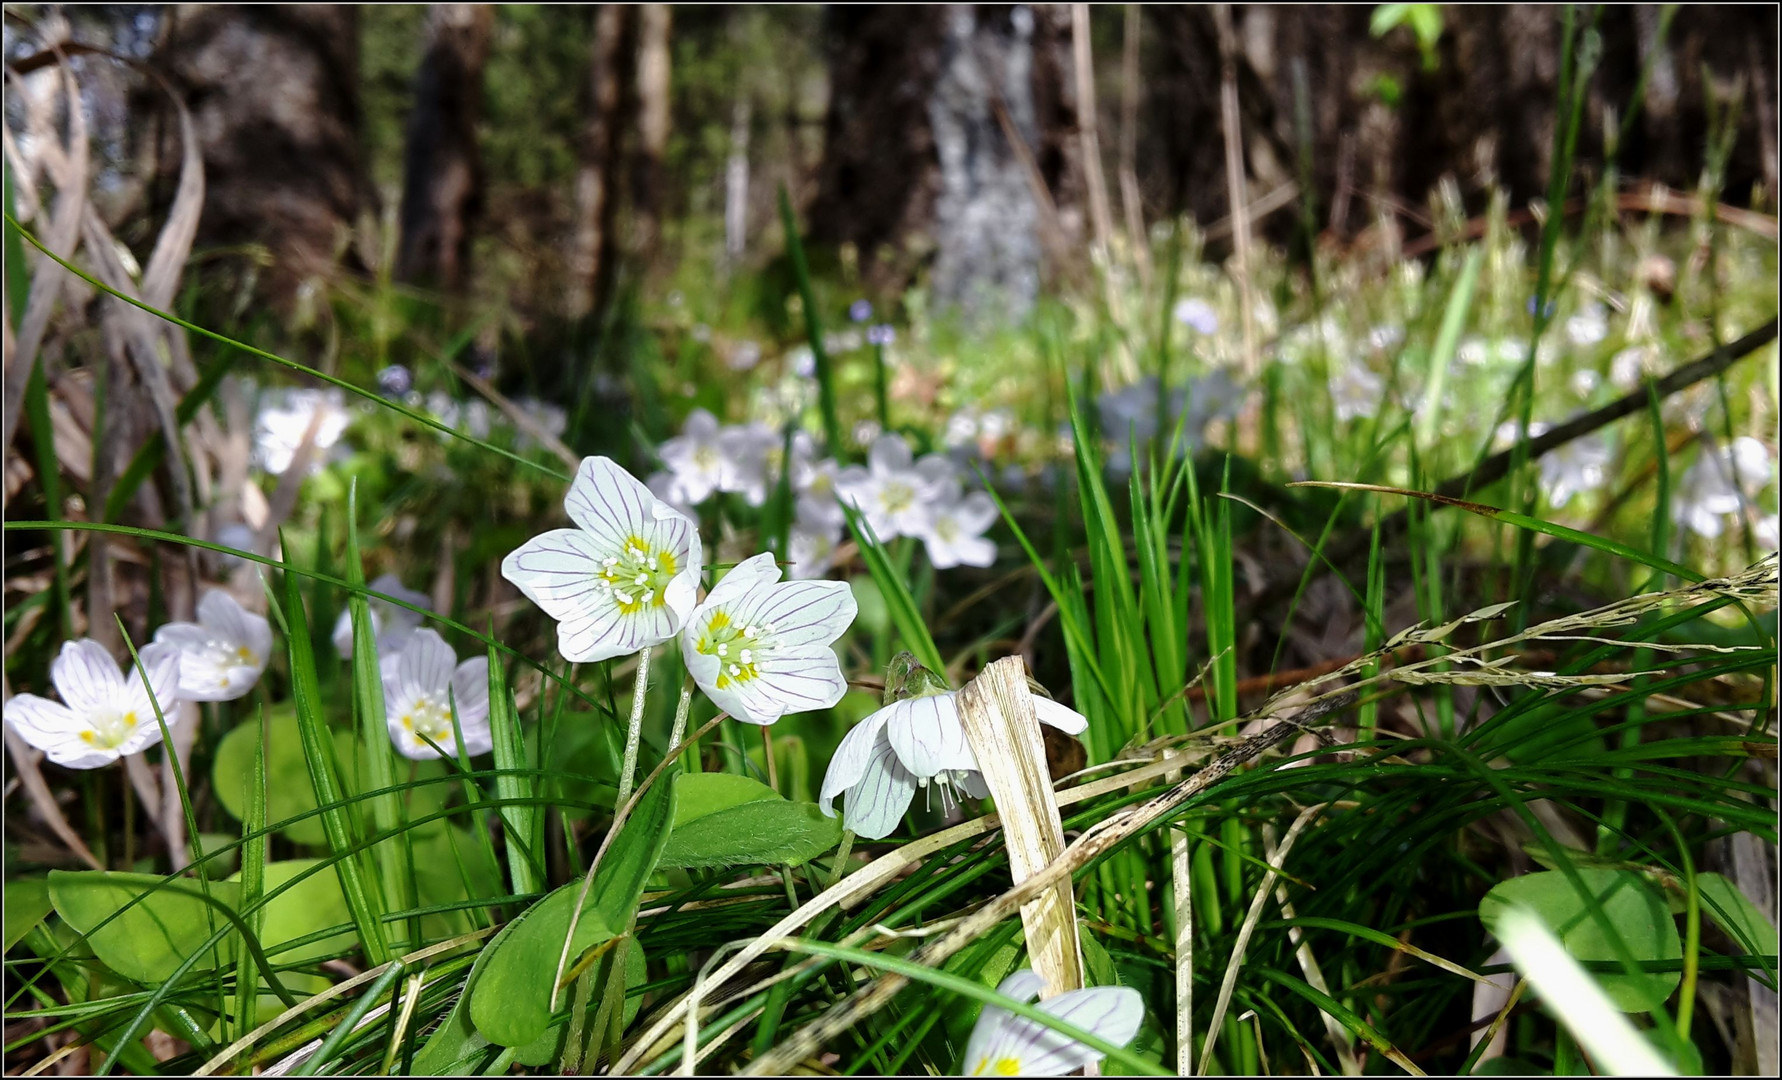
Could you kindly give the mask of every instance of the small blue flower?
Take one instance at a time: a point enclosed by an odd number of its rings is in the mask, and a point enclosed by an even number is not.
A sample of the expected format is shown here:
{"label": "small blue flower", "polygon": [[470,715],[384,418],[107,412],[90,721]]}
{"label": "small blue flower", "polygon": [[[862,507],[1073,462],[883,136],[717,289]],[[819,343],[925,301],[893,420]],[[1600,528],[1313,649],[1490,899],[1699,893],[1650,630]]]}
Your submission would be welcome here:
{"label": "small blue flower", "polygon": [[868,343],[877,346],[887,346],[895,342],[895,330],[890,324],[877,324],[867,329],[866,339]]}
{"label": "small blue flower", "polygon": [[[1547,318],[1551,318],[1555,312],[1557,307],[1556,301],[1549,299],[1545,307],[1545,314]],[[1537,298],[1532,296],[1527,301],[1526,310],[1531,316],[1535,314],[1537,309]]]}
{"label": "small blue flower", "polygon": [[848,309],[849,316],[852,321],[858,323],[863,323],[870,319],[873,313],[873,305],[867,300],[863,298],[853,302]]}

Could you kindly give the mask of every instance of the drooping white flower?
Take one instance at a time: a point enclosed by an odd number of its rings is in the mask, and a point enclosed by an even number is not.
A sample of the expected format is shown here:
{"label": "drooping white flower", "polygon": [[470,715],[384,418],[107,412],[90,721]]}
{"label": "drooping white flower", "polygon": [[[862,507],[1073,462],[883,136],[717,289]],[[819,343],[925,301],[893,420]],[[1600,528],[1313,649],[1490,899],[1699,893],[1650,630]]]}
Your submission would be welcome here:
{"label": "drooping white flower", "polygon": [[1342,422],[1354,419],[1371,417],[1376,414],[1384,391],[1384,379],[1359,362],[1352,362],[1330,376],[1329,387],[1337,421]]}
{"label": "drooping white flower", "polygon": [[460,664],[450,646],[432,628],[415,630],[400,651],[383,658],[380,665],[388,730],[396,749],[408,758],[427,761],[440,755],[420,736],[424,735],[449,755],[456,756],[457,748],[453,719],[455,709],[458,728],[463,732],[465,756],[476,756],[491,750],[493,739],[489,721],[488,658],[480,654]]}
{"label": "drooping white flower", "polygon": [[132,665],[121,668],[106,648],[90,638],[66,642],[50,668],[50,678],[63,700],[59,702],[32,694],[17,694],[4,704],[4,719],[27,743],[44,752],[51,761],[68,768],[95,769],[159,743],[163,735],[154,710],[157,703],[169,728],[178,720],[180,651],[171,645],[153,642],[139,649],[142,674]]}
{"label": "drooping white flower", "polygon": [[915,462],[909,445],[899,434],[887,433],[873,440],[866,467],[852,466],[838,472],[835,483],[838,497],[858,509],[880,541],[903,535],[919,535],[926,526],[934,500],[953,473],[952,464],[938,455],[929,455]]}
{"label": "drooping white flower", "polygon": [[844,696],[847,686],[831,643],[850,626],[858,610],[849,586],[844,582],[784,581],[771,553],[761,553],[736,565],[716,586],[688,620],[680,638],[687,669],[704,693],[733,718],[760,725],[772,724],[784,715],[829,708]]}
{"label": "drooping white flower", "polygon": [[1681,477],[1671,497],[1672,519],[1709,540],[1718,537],[1724,529],[1726,516],[1739,514],[1745,501],[1767,486],[1773,474],[1770,451],[1760,441],[1743,435],[1719,450],[1705,447]]}
{"label": "drooping white flower", "polygon": [[[377,597],[368,597],[368,606],[374,638],[380,658],[400,651],[424,618],[420,613]],[[426,594],[406,588],[394,573],[381,574],[368,585],[369,590],[426,610],[432,610],[431,600]],[[353,650],[353,628],[350,608],[340,613],[331,632],[331,639],[340,658],[351,658]]]}
{"label": "drooping white flower", "polygon": [[[846,791],[845,827],[867,839],[882,839],[896,827],[918,791],[933,782],[941,789],[943,805],[951,799],[953,785],[975,798],[988,796],[957,711],[956,690],[896,700],[867,717],[846,734],[831,760],[821,790],[819,808],[833,817],[832,800]],[[1086,729],[1087,718],[1049,699],[1033,697],[1037,720],[1073,735]]]}
{"label": "drooping white flower", "polygon": [[[316,451],[327,451],[338,442],[350,420],[340,390],[299,389],[286,392],[272,404],[262,408],[256,418],[255,441],[255,460],[269,473],[280,476],[289,468],[312,422],[316,424],[313,445]],[[312,465],[312,469],[319,467],[318,458]]]}
{"label": "drooping white flower", "polygon": [[[968,1041],[961,1067],[961,1076],[1064,1076],[1103,1058],[1103,1054],[1036,1021],[1016,1015],[1000,1007],[986,1003]],[[1061,993],[1038,1003],[1037,1009],[1120,1047],[1134,1039],[1145,1017],[1142,997],[1133,987],[1090,987]],[[1006,977],[998,987],[999,994],[1028,1004],[1045,989],[1045,980],[1029,969],[1019,970]]]}
{"label": "drooping white flower", "polygon": [[674,501],[690,505],[701,503],[722,486],[726,469],[726,451],[721,441],[722,430],[716,418],[707,410],[699,408],[689,414],[681,435],[667,440],[659,447],[659,455],[672,474]]}
{"label": "drooping white flower", "polygon": [[532,539],[505,557],[501,574],[558,622],[559,651],[565,659],[578,662],[599,661],[659,644],[678,633],[695,606],[702,554],[696,527],[689,518],[656,499],[644,485],[607,457],[585,457],[564,501],[565,508],[577,528],[553,530]]}
{"label": "drooping white flower", "polygon": [[975,491],[960,498],[960,482],[955,478],[948,478],[937,496],[930,516],[918,534],[923,541],[930,561],[936,569],[946,569],[962,565],[985,567],[994,564],[996,553],[995,543],[982,535],[998,517],[998,510],[992,498],[985,492]]}
{"label": "drooping white flower", "polygon": [[1216,311],[1204,300],[1197,298],[1184,298],[1176,301],[1172,311],[1174,319],[1179,323],[1203,335],[1210,336],[1217,333],[1219,324]]}
{"label": "drooping white flower", "polygon": [[180,655],[179,694],[186,701],[223,701],[241,698],[255,685],[271,657],[272,633],[267,618],[247,611],[228,593],[220,589],[208,589],[196,607],[197,623],[181,622],[165,624],[156,631],[154,640],[177,649]]}

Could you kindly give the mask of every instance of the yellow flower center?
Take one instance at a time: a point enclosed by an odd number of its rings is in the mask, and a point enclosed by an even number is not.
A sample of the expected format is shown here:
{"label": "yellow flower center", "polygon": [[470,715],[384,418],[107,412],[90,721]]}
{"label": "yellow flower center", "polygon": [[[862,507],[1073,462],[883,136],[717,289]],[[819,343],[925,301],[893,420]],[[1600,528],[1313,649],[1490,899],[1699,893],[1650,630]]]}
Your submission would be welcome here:
{"label": "yellow flower center", "polygon": [[676,575],[678,565],[675,555],[666,549],[656,548],[647,541],[633,535],[628,537],[619,554],[604,559],[596,585],[610,594],[622,614],[633,615],[647,607],[659,607],[666,603],[666,588]]}
{"label": "yellow flower center", "polygon": [[880,500],[882,508],[886,514],[896,514],[908,509],[915,503],[915,489],[910,485],[900,481],[892,481],[885,484],[880,490]]}
{"label": "yellow flower center", "polygon": [[80,738],[89,745],[101,748],[115,750],[133,734],[138,723],[135,711],[121,712],[112,708],[102,708],[89,715],[90,730],[80,732]]}
{"label": "yellow flower center", "polygon": [[774,647],[762,639],[775,631],[774,624],[736,626],[726,611],[718,610],[712,615],[698,641],[696,647],[701,654],[716,657],[721,665],[715,684],[720,691],[732,685],[746,683],[760,676],[759,665],[763,655]]}
{"label": "yellow flower center", "polygon": [[433,692],[425,692],[420,695],[400,719],[404,729],[419,736],[425,736],[443,749],[451,750],[454,744],[454,733],[449,698]]}
{"label": "yellow flower center", "polygon": [[976,1076],[992,1075],[1003,1076],[1018,1076],[1021,1072],[1021,1062],[1018,1058],[1007,1056],[997,1059],[993,1062],[989,1056],[985,1055],[980,1058],[973,1068],[971,1075]]}

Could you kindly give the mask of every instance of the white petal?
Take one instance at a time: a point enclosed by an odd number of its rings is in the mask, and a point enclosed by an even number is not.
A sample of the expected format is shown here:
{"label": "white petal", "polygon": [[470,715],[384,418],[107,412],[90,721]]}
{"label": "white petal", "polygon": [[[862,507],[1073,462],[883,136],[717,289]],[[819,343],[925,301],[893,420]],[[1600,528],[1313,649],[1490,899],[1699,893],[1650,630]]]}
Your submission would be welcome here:
{"label": "white petal", "polygon": [[968,743],[959,717],[954,692],[903,699],[887,708],[895,711],[886,727],[887,737],[905,768],[917,778],[929,778],[946,769],[976,769],[978,765]]}
{"label": "white petal", "polygon": [[916,780],[902,767],[889,743],[881,738],[860,782],[849,788],[845,805],[844,825],[865,839],[881,839],[893,832],[908,809],[917,789]]}
{"label": "white petal", "polygon": [[912,462],[912,454],[909,444],[902,436],[894,433],[887,433],[879,436],[870,448],[868,458],[871,471],[875,474],[901,472],[909,469]]}
{"label": "white petal", "polygon": [[792,648],[833,642],[851,625],[857,614],[857,604],[848,583],[829,581],[796,581],[779,585],[737,605],[737,614],[757,625],[770,624],[774,625],[773,640],[778,647]]}
{"label": "white petal", "polygon": [[712,610],[741,598],[755,589],[771,585],[780,581],[781,573],[771,552],[764,552],[737,563],[710,592],[700,610]]}
{"label": "white petal", "polygon": [[564,505],[567,513],[577,526],[593,535],[603,549],[617,551],[653,517],[655,509],[663,506],[644,485],[610,458],[596,455],[583,460],[565,498]]}
{"label": "white petal", "polygon": [[486,730],[490,709],[488,656],[480,655],[467,660],[458,665],[451,679],[453,700],[460,725],[465,729],[467,745],[470,740],[469,733],[472,723],[480,721]]}
{"label": "white petal", "polygon": [[831,708],[847,693],[847,684],[835,652],[824,644],[800,650],[777,651],[757,664],[761,676],[756,682],[782,706],[783,714],[793,714]]}
{"label": "white petal", "polygon": [[[596,587],[600,567],[597,543],[593,536],[577,529],[554,530],[528,541],[504,559],[501,574],[558,623],[559,652],[567,659],[581,663],[602,660],[636,651],[647,638],[645,629],[624,618],[609,594]],[[668,606],[673,609],[679,580],[670,585]],[[665,639],[667,634],[648,642],[652,644]]]}
{"label": "white petal", "polygon": [[493,745],[492,730],[486,708],[481,716],[473,717],[459,716],[459,729],[463,736],[463,749],[465,757],[475,757],[490,752]]}
{"label": "white petal", "polygon": [[[406,588],[394,573],[385,573],[373,580],[368,587],[369,591],[386,595],[392,599],[426,610],[431,610],[431,599],[425,593]],[[383,599],[372,598],[371,603],[373,610],[378,612],[386,623],[392,626],[417,626],[422,620],[422,615],[408,607],[402,607]]]}
{"label": "white petal", "polygon": [[78,733],[86,727],[68,707],[58,702],[32,694],[16,694],[4,703],[4,719],[31,746],[42,749],[78,738]]}
{"label": "white petal", "polygon": [[66,642],[57,658],[51,663],[50,677],[65,703],[77,714],[83,715],[110,704],[124,684],[119,665],[106,648],[90,638]]}
{"label": "white petal", "polygon": [[[1104,1055],[1035,1022],[987,1005],[971,1038],[963,1066],[968,1074],[1015,1073],[1032,1076],[1061,1076],[1101,1059]],[[1136,990],[1125,987],[1101,987],[1065,992],[1038,1004],[1039,1009],[1120,1046],[1132,1041],[1143,1021],[1143,1000]]]}
{"label": "white petal", "polygon": [[219,639],[238,645],[245,645],[249,634],[247,627],[247,614],[236,600],[225,590],[207,589],[197,605],[196,612],[198,622]]}
{"label": "white petal", "polygon": [[147,680],[146,686],[132,665],[116,703],[127,711],[140,711],[142,722],[154,726],[156,704],[170,727],[180,718],[176,707],[180,699],[179,689],[181,665],[181,651],[173,646],[156,641],[141,648],[139,654],[143,670]]}
{"label": "white petal", "polygon": [[989,493],[974,491],[963,498],[953,512],[954,519],[965,532],[973,534],[981,534],[1001,515]]}
{"label": "white petal", "polygon": [[1075,735],[1082,733],[1089,726],[1086,717],[1053,700],[1035,695],[1033,700],[1036,717],[1041,723],[1047,724],[1068,734]]}
{"label": "white petal", "polygon": [[820,791],[819,806],[826,815],[833,816],[832,802],[835,797],[860,782],[880,743],[880,735],[887,719],[886,710],[881,709],[870,715],[847,732],[833,754]]}
{"label": "white petal", "polygon": [[411,699],[425,693],[443,694],[451,684],[457,661],[454,653],[437,632],[430,629],[421,629],[414,632],[397,659],[396,671],[401,693]]}

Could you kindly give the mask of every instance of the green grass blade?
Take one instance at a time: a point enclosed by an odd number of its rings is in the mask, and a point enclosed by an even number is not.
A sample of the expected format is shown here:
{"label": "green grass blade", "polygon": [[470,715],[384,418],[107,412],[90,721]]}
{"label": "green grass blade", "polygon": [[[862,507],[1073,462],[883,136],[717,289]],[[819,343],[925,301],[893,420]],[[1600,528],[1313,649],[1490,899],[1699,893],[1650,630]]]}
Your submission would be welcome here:
{"label": "green grass blade", "polygon": [[853,507],[843,504],[844,515],[871,577],[885,599],[893,623],[906,648],[927,668],[944,677],[946,666],[902,574],[898,573],[889,556],[862,515]]}
{"label": "green grass blade", "polygon": [[809,346],[812,350],[819,393],[819,406],[830,454],[841,456],[845,448],[837,406],[831,362],[825,348],[815,294],[788,193],[782,185],[779,194],[779,209],[784,229],[787,250],[801,299]]}
{"label": "green grass blade", "polygon": [[544,891],[543,805],[521,802],[541,796],[538,779],[531,775],[518,716],[500,657],[492,646],[488,656],[490,722],[493,740],[493,760],[496,768],[495,791],[506,838],[505,851],[512,891],[516,894],[532,894]]}
{"label": "green grass blade", "polygon": [[380,966],[391,958],[381,919],[387,911],[375,891],[375,880],[366,874],[354,850],[354,828],[332,752],[333,748],[324,713],[299,577],[288,572],[285,576],[285,612],[290,628],[288,640],[293,695],[304,751],[328,843],[335,860],[334,869],[369,963]]}

